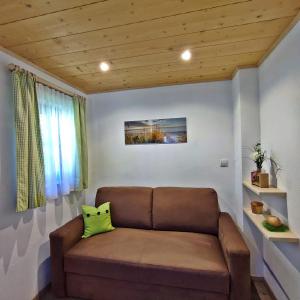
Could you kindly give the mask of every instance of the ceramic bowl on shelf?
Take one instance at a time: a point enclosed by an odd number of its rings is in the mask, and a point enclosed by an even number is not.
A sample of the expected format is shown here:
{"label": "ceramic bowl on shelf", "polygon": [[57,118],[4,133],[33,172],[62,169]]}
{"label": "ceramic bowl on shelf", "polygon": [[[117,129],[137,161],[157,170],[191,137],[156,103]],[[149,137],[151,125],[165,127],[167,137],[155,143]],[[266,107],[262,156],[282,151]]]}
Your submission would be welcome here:
{"label": "ceramic bowl on shelf", "polygon": [[263,202],[257,201],[252,201],[251,203],[251,207],[252,213],[257,214],[262,214],[263,212],[263,204],[264,206]]}

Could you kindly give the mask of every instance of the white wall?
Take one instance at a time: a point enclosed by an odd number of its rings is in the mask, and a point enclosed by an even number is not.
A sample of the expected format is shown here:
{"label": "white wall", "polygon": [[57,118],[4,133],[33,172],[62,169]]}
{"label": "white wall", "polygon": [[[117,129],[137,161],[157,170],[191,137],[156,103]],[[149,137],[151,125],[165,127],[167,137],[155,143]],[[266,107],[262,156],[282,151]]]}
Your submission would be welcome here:
{"label": "white wall", "polygon": [[[214,187],[218,192],[222,208],[226,210],[234,195],[233,140],[233,130],[231,81],[195,84],[135,90],[91,95],[88,101],[88,138],[90,153],[90,179],[89,200],[93,202],[96,189],[101,186],[122,185],[175,186]],[[159,145],[124,145],[124,121],[163,118],[171,118],[174,117],[187,117],[188,144]],[[229,168],[220,168],[220,158],[229,158]]]}
{"label": "white wall", "polygon": [[[283,299],[300,300],[300,244],[274,243],[266,240],[252,223],[241,212],[241,205],[249,206],[251,200],[262,200],[270,208],[272,212],[288,222],[292,230],[300,236],[300,220],[299,216],[300,208],[300,177],[299,173],[300,165],[299,155],[300,143],[299,135],[300,126],[300,23],[288,34],[261,66],[257,69],[243,69],[238,71],[232,82],[233,90],[234,120],[235,162],[235,177],[236,191],[234,215],[243,231],[246,240],[251,252],[251,270],[253,276],[264,276],[275,294],[279,300]],[[278,185],[288,192],[287,202],[280,197],[259,197],[245,189],[240,189],[242,180],[250,178],[250,171],[255,169],[255,165],[246,159],[249,154],[246,148],[261,140],[264,149],[275,158],[283,169],[278,175]],[[270,171],[270,162],[264,164],[265,170]]]}
{"label": "white wall", "polygon": [[48,283],[50,278],[49,259],[49,244],[48,233],[55,229],[76,215],[83,200],[83,196],[75,195],[69,199],[59,200],[48,202],[46,208],[41,208],[28,211],[24,213],[15,213],[16,192],[15,177],[15,147],[12,93],[10,74],[7,67],[8,63],[15,63],[31,71],[41,77],[65,88],[72,89],[42,73],[4,53],[0,52],[0,193],[1,197],[0,202],[0,300],[30,300]]}
{"label": "white wall", "polygon": [[257,67],[248,69],[240,69],[235,75],[232,82],[234,110],[234,136],[235,158],[235,193],[234,215],[238,224],[243,232],[246,241],[251,253],[251,274],[254,276],[263,276],[263,267],[262,246],[263,240],[261,234],[252,223],[249,219],[245,218],[243,212],[243,206],[250,206],[250,201],[254,200],[254,195],[243,188],[243,180],[250,180],[250,172],[256,168],[255,164],[250,159],[251,147],[260,141],[260,131],[258,77]]}
{"label": "white wall", "polygon": [[[280,164],[283,170],[279,174],[278,185],[287,191],[287,202],[283,204],[275,199],[275,203],[269,203],[275,205],[275,212],[288,219],[290,227],[300,236],[300,161],[299,157],[300,153],[300,23],[298,23],[291,32],[285,37],[272,53],[259,68],[260,100],[261,138],[264,147],[268,149]],[[264,245],[265,260],[271,271],[280,282],[280,284],[289,298],[293,300],[300,300],[300,245],[266,243]],[[269,282],[274,285],[274,290],[279,290],[277,284],[271,276],[269,269],[265,268],[265,275]],[[278,292],[279,299],[285,299],[286,297],[283,292]]]}
{"label": "white wall", "polygon": [[250,148],[256,144],[260,139],[259,101],[257,68],[251,68],[249,69],[242,69],[237,72],[232,80],[234,123],[235,170],[235,201],[236,199],[235,211],[236,219],[240,227],[243,228],[243,191],[242,184],[243,180],[249,179],[249,175],[255,166],[255,165],[249,158],[251,153]]}
{"label": "white wall", "polygon": [[235,192],[233,200],[235,205],[234,204],[233,214],[232,214],[234,218],[238,223],[241,229],[243,225],[243,215],[241,212],[243,208],[243,204],[242,171],[242,116],[241,109],[242,111],[241,102],[241,86],[239,72],[239,70],[235,75],[232,81],[232,86],[233,108],[233,123],[234,145],[234,192]]}

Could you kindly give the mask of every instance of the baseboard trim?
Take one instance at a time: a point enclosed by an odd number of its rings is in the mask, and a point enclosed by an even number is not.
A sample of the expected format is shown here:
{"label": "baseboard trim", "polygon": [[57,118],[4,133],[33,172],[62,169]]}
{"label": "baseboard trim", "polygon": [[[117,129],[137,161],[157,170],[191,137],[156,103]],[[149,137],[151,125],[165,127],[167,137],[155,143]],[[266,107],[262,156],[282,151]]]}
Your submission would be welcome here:
{"label": "baseboard trim", "polygon": [[51,283],[48,284],[40,291],[38,293],[32,300],[41,300],[42,296],[44,296],[51,288]]}
{"label": "baseboard trim", "polygon": [[[270,288],[264,277],[259,277],[253,276],[251,277],[252,281],[252,284],[256,292],[260,299],[264,299],[277,300],[277,299]],[[267,297],[269,298],[266,298]]]}

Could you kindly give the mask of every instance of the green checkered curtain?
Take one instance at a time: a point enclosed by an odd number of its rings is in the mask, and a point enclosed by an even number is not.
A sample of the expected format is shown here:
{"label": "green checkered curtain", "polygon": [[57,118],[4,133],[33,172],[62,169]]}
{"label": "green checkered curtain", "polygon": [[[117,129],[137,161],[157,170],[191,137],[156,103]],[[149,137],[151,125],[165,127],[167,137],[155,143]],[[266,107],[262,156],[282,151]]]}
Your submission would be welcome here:
{"label": "green checkered curtain", "polygon": [[86,122],[86,98],[76,95],[73,98],[74,112],[75,126],[79,160],[78,168],[76,170],[76,175],[78,178],[78,182],[79,182],[77,190],[82,190],[88,188],[88,152],[87,145]]}
{"label": "green checkered curtain", "polygon": [[16,145],[16,159],[17,181],[17,201],[16,212],[26,211],[27,209],[39,207],[45,205],[45,186],[44,165],[41,136],[38,106],[36,88],[36,80],[34,75],[24,70],[18,68],[12,72],[13,94],[15,110]]}

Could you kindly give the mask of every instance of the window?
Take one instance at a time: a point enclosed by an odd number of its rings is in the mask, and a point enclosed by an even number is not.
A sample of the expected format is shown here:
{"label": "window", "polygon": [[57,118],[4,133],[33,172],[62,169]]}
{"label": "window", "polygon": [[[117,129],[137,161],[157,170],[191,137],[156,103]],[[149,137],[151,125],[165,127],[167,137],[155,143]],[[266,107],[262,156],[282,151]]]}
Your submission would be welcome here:
{"label": "window", "polygon": [[74,115],[74,105],[71,97],[41,84],[37,84],[37,91],[40,119],[40,123],[43,146],[44,161],[45,169],[45,190],[47,199],[54,199],[62,195],[68,194],[77,189],[80,180],[78,176],[79,162],[78,152],[76,140],[76,133]]}

